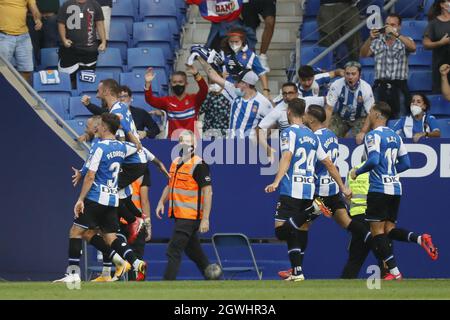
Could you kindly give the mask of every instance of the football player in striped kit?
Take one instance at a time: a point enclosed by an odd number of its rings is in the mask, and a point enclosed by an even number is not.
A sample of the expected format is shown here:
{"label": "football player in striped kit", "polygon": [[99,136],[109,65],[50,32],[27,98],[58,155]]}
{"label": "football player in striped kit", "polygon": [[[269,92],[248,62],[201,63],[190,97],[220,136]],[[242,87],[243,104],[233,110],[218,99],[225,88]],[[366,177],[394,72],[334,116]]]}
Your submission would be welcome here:
{"label": "football player in striped kit", "polygon": [[419,235],[396,227],[398,214],[402,192],[402,185],[400,181],[399,174],[410,168],[410,160],[405,146],[400,136],[385,125],[391,114],[391,107],[386,102],[378,102],[372,108],[369,114],[369,122],[372,129],[365,137],[365,148],[368,158],[364,165],[358,169],[352,169],[350,176],[353,180],[362,173],[370,172],[369,181],[370,185],[367,200],[366,220],[370,223],[376,254],[382,259],[389,269],[389,273],[385,276],[384,280],[401,280],[402,276],[396,263],[390,240],[394,240],[406,242],[414,242],[422,246],[433,260],[438,259],[438,252],[432,241],[431,236],[427,234]]}
{"label": "football player in striped kit", "polygon": [[274,182],[264,189],[267,193],[276,191],[280,185],[280,196],[275,217],[275,233],[278,239],[287,242],[288,253],[292,268],[292,275],[285,280],[292,281],[299,281],[304,280],[301,255],[302,251],[301,226],[311,219],[311,213],[313,206],[313,200],[315,192],[315,168],[317,160],[321,161],[346,197],[351,197],[351,192],[344,184],[336,167],[324,151],[316,135],[302,123],[305,112],[305,100],[295,99],[288,103],[288,118],[291,125],[281,133],[281,146],[282,156]]}
{"label": "football player in striped kit", "polygon": [[[103,239],[98,237],[96,247],[109,246],[132,265],[136,271],[145,274],[147,266],[145,261],[138,260],[131,249],[116,236],[119,226],[117,212],[117,208],[119,204],[118,191],[118,177],[121,165],[125,158],[137,152],[137,148],[129,144],[125,144],[116,140],[115,135],[120,125],[120,120],[117,115],[106,113],[101,116],[102,121],[98,127],[98,134],[101,140],[92,147],[94,148],[85,164],[87,171],[78,200],[74,208],[75,219],[69,235],[69,266],[79,266],[81,254],[82,240],[84,233],[91,229],[99,227],[103,234]],[[56,281],[70,283],[79,282],[80,278],[78,272],[69,272],[65,277]],[[108,248],[101,250],[106,252]]]}

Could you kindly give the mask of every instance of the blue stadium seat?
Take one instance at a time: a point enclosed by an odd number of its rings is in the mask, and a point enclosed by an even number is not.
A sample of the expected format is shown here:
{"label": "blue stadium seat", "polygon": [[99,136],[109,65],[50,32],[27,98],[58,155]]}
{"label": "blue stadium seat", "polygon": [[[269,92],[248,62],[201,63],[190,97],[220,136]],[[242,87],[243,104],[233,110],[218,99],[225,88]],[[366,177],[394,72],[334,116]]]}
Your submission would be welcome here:
{"label": "blue stadium seat", "polygon": [[[300,50],[300,61],[301,65],[306,64],[325,50],[326,50],[326,48],[317,46],[302,46]],[[322,59],[322,60],[312,66],[321,68],[325,70],[330,70],[332,69],[333,59],[332,52],[331,52],[326,56]]]}
{"label": "blue stadium seat", "polygon": [[172,43],[176,51],[180,48],[180,30],[178,26],[177,22],[170,18],[164,17],[146,17],[145,19],[144,17],[144,22],[155,24],[168,24],[173,36]]}
{"label": "blue stadium seat", "polygon": [[374,83],[375,71],[372,69],[374,68],[363,68],[361,76],[363,80],[364,80],[370,84],[372,87]]}
{"label": "blue stadium seat", "polygon": [[302,25],[301,34],[301,38],[302,44],[313,44],[318,42],[319,38],[318,25],[316,21],[310,20],[312,21],[305,21]]}
{"label": "blue stadium seat", "polygon": [[164,17],[172,19],[177,22],[179,28],[181,25],[181,13],[177,7],[175,0],[140,0],[139,9],[140,18],[142,19],[149,17]]}
{"label": "blue stadium seat", "polygon": [[304,15],[303,17],[304,21],[315,20],[319,10],[320,6],[320,1],[314,0],[306,0],[305,6]]}
{"label": "blue stadium seat", "polygon": [[92,114],[81,102],[81,97],[71,97],[69,100],[69,111],[70,119],[78,120],[79,119],[86,119],[92,116]]}
{"label": "blue stadium seat", "polygon": [[103,72],[97,71],[96,74],[96,81],[92,83],[91,82],[81,81],[79,77],[79,73],[77,76],[77,94],[81,96],[81,95],[86,94],[95,96],[95,94],[97,91],[98,86],[101,80],[112,78],[113,78],[113,73],[111,72]]}
{"label": "blue stadium seat", "polygon": [[411,92],[430,92],[432,89],[432,75],[430,70],[418,70],[410,69],[408,82],[408,86]]}
{"label": "blue stadium seat", "polygon": [[173,39],[169,39],[167,36],[167,31],[170,27],[166,24],[156,24],[150,23],[143,22],[139,23],[133,23],[133,38],[134,42],[137,47],[153,47],[157,46],[161,48],[164,52],[167,63],[173,63],[173,58],[174,54],[173,47]]}
{"label": "blue stadium seat", "polygon": [[369,66],[373,67],[375,63],[374,58],[372,57],[368,57],[364,58],[360,58],[360,62],[362,66],[362,67]]}
{"label": "blue stadium seat", "polygon": [[431,109],[431,114],[435,115],[437,117],[446,117],[446,118],[450,117],[450,102],[444,99],[442,95],[429,95],[427,96],[430,101]]}
{"label": "blue stadium seat", "polygon": [[58,96],[48,96],[50,97],[43,98],[46,103],[64,120],[68,120],[69,119],[68,100],[66,97]]}
{"label": "blue stadium seat", "polygon": [[112,72],[116,78],[120,72],[123,72],[122,59],[120,49],[116,48],[107,48],[105,52],[100,52],[98,58],[96,70],[103,72]]}
{"label": "blue stadium seat", "polygon": [[404,35],[410,37],[415,41],[418,42],[422,42],[423,37],[426,27],[428,23],[427,21],[423,21],[406,19],[402,21],[401,32]]}
{"label": "blue stadium seat", "polygon": [[128,49],[128,60],[129,62],[128,67],[128,71],[132,71],[137,68],[141,69],[144,68],[152,67],[156,70],[162,70],[165,76],[166,80],[164,83],[167,83],[167,74],[171,71],[167,68],[166,61],[162,49],[158,48],[149,48],[143,47],[141,48],[132,48]]}
{"label": "blue stadium seat", "polygon": [[117,48],[120,50],[122,59],[124,61],[126,61],[126,57],[127,53],[126,52],[130,41],[130,37],[126,27],[123,22],[112,21],[110,27],[110,34],[108,42],[108,46],[112,48]]}
{"label": "blue stadium seat", "polygon": [[58,48],[43,48],[40,50],[41,54],[41,64],[39,68],[42,70],[47,69],[57,69],[58,65],[59,58],[58,55]]}
{"label": "blue stadium seat", "polygon": [[436,0],[424,0],[424,9],[423,16],[426,17],[429,11],[433,5],[435,1]]}
{"label": "blue stadium seat", "polygon": [[416,52],[412,54],[409,55],[408,61],[410,66],[420,66],[427,67],[427,69],[429,69],[432,63],[432,52],[431,50],[427,50],[421,45],[417,45],[416,48]]}
{"label": "blue stadium seat", "polygon": [[437,124],[441,131],[441,138],[450,138],[450,119],[437,119]]}
{"label": "blue stadium seat", "polygon": [[137,10],[132,0],[113,0],[112,17],[112,21],[116,22],[120,22],[124,23],[126,27],[129,34],[133,33],[132,32],[132,25],[137,15]]}
{"label": "blue stadium seat", "polygon": [[422,9],[423,0],[399,0],[394,4],[395,12],[397,13],[404,18],[414,18],[420,15],[420,13]]}
{"label": "blue stadium seat", "polygon": [[85,131],[86,121],[86,119],[79,119],[75,120],[67,120],[66,122],[78,135],[82,135]]}
{"label": "blue stadium seat", "polygon": [[398,120],[399,119],[395,119],[393,120],[388,120],[387,125],[387,127],[391,128],[392,130],[394,126]]}
{"label": "blue stadium seat", "polygon": [[45,93],[46,97],[54,95],[70,97],[72,92],[71,85],[70,76],[69,74],[60,72],[59,74],[60,82],[59,84],[42,84],[41,82],[39,73],[36,71],[33,75],[33,86],[36,91],[40,93]]}
{"label": "blue stadium seat", "polygon": [[[143,93],[144,91],[145,80],[144,76],[145,72],[143,71],[139,71],[124,73],[120,74],[120,85],[126,85],[132,90],[133,94],[138,93]],[[162,95],[163,91],[161,88],[163,83],[161,77],[158,76],[158,72],[156,72],[156,76],[152,83],[152,91],[154,94],[159,96]]]}

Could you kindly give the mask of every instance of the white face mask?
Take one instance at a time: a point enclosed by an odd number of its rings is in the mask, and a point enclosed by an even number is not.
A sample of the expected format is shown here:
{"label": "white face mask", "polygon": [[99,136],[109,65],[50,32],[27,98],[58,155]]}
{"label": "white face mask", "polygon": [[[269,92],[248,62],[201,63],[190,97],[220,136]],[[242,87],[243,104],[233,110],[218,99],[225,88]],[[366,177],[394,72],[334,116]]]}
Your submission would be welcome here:
{"label": "white face mask", "polygon": [[245,93],[242,91],[243,90],[239,88],[235,88],[235,93],[237,97],[243,97]]}
{"label": "white face mask", "polygon": [[416,116],[422,113],[423,111],[421,107],[416,105],[411,105],[410,110],[411,110],[411,114],[414,116]]}
{"label": "white face mask", "polygon": [[221,85],[215,84],[211,84],[209,87],[209,91],[214,93],[218,93],[223,89],[219,86]]}
{"label": "white face mask", "polygon": [[236,53],[239,52],[242,46],[242,44],[229,44],[231,49]]}

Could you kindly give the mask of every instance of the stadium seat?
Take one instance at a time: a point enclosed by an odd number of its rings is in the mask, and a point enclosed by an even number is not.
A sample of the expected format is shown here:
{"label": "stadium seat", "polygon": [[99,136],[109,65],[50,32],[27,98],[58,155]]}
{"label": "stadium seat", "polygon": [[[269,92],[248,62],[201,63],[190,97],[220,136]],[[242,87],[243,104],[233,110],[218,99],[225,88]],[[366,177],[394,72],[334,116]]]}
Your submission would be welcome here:
{"label": "stadium seat", "polygon": [[42,70],[49,69],[57,69],[58,65],[59,58],[58,55],[58,48],[43,48],[40,50],[41,54],[41,65],[38,67]]}
{"label": "stadium seat", "polygon": [[387,125],[387,127],[391,128],[392,130],[394,126],[399,120],[397,119],[393,119],[395,120],[388,120]]}
{"label": "stadium seat", "polygon": [[[315,46],[302,46],[300,50],[300,63],[303,65],[309,63],[312,59],[316,57],[326,49],[325,47]],[[333,59],[333,57],[332,52],[329,52],[324,58],[312,66],[317,67],[318,67],[328,71],[332,69]]]}
{"label": "stadium seat", "polygon": [[79,73],[77,76],[77,94],[81,96],[81,95],[86,94],[95,95],[97,91],[98,86],[101,80],[112,78],[113,78],[113,73],[111,72],[96,72],[96,78],[95,82],[91,83],[92,82],[81,81],[79,77]]}
{"label": "stadium seat", "polygon": [[441,131],[441,138],[450,138],[450,119],[437,119],[437,124]]}
{"label": "stadium seat", "polygon": [[394,6],[395,10],[395,12],[404,18],[414,18],[418,17],[423,10],[423,0],[397,0],[397,1]]}
{"label": "stadium seat", "polygon": [[86,119],[92,116],[92,114],[81,102],[81,97],[71,97],[69,100],[69,112],[70,118],[71,120]]}
{"label": "stadium seat", "polygon": [[71,86],[70,75],[66,73],[59,72],[60,84],[42,84],[41,82],[39,73],[35,72],[33,75],[33,86],[36,91],[40,93],[45,93],[46,97],[54,95],[70,97],[72,92]]}
{"label": "stadium seat", "polygon": [[146,17],[145,19],[144,17],[144,22],[155,24],[163,24],[167,23],[168,24],[173,36],[172,43],[173,44],[175,49],[178,50],[180,47],[180,32],[177,22],[172,19],[165,17]]}
{"label": "stadium seat", "polygon": [[82,135],[85,131],[86,121],[86,119],[78,119],[76,120],[67,120],[66,123],[75,131],[78,136]]}
{"label": "stadium seat", "polygon": [[428,70],[432,64],[432,52],[431,50],[427,50],[421,45],[417,45],[416,48],[416,52],[409,55],[408,60],[410,66],[420,66],[427,67]]}
{"label": "stadium seat", "polygon": [[303,17],[304,21],[316,20],[316,16],[317,16],[320,6],[320,1],[314,0],[306,0],[305,4],[304,5],[304,15]]}
{"label": "stadium seat", "polygon": [[[120,85],[127,85],[132,90],[133,94],[138,93],[144,93],[145,77],[145,70],[132,72],[124,73],[120,73]],[[162,87],[162,77],[158,75],[158,71],[155,72],[156,76],[152,83],[152,92],[156,95],[162,95],[163,92]]]}
{"label": "stadium seat", "polygon": [[401,33],[406,36],[411,37],[414,41],[418,42],[422,42],[423,36],[428,22],[426,21],[413,20],[405,19],[402,23],[401,29]]}
{"label": "stadium seat", "polygon": [[133,24],[138,11],[135,7],[133,0],[113,0],[113,5],[111,17],[112,17],[112,21],[116,22],[120,22],[126,25],[128,34],[132,34],[132,24]]}
{"label": "stadium seat", "polygon": [[173,39],[167,37],[167,31],[169,28],[168,24],[156,24],[150,23],[143,22],[139,23],[133,23],[133,38],[134,42],[137,47],[153,47],[158,46],[163,50],[165,57],[167,63],[173,63],[173,58],[174,54],[173,49]]}
{"label": "stadium seat", "polygon": [[116,48],[107,48],[106,51],[99,53],[98,58],[96,69],[97,71],[106,72],[112,72],[116,78],[120,72],[123,72],[122,59],[120,49]]}
{"label": "stadium seat", "polygon": [[375,78],[375,70],[374,72],[373,68],[363,68],[361,76],[363,80],[364,80],[372,86],[373,86]]}
{"label": "stadium seat", "polygon": [[414,70],[410,69],[408,81],[408,86],[411,92],[430,92],[432,89],[432,75],[430,70]]}
{"label": "stadium seat", "polygon": [[49,96],[42,99],[64,120],[69,120],[68,100],[67,98],[60,96]]}
{"label": "stadium seat", "polygon": [[168,79],[167,75],[169,74],[170,70],[167,65],[164,56],[162,49],[158,48],[132,48],[128,49],[128,60],[129,62],[128,67],[128,71],[133,71],[137,69],[142,70],[146,69],[151,66],[157,71],[162,72],[165,76],[163,83],[167,84]]}
{"label": "stadium seat", "polygon": [[318,42],[319,38],[318,25],[316,21],[310,20],[312,21],[305,21],[302,25],[301,34],[301,38],[302,44],[313,44]]}
{"label": "stadium seat", "polygon": [[169,18],[177,22],[179,28],[181,25],[181,12],[177,7],[175,0],[140,0],[139,8],[139,12],[141,20],[148,17],[164,17]]}
{"label": "stadium seat", "polygon": [[108,46],[112,48],[119,48],[121,55],[123,61],[126,61],[127,49],[129,45],[130,36],[124,23],[115,21],[111,21],[110,34],[108,42]]}
{"label": "stadium seat", "polygon": [[360,62],[363,68],[364,67],[368,66],[373,67],[375,63],[375,62],[373,57],[368,57],[364,58],[360,58]]}
{"label": "stadium seat", "polygon": [[427,96],[430,102],[431,108],[431,114],[439,118],[445,117],[448,118],[450,117],[450,102],[444,99],[442,95],[429,95]]}
{"label": "stadium seat", "polygon": [[249,240],[243,233],[217,233],[212,236],[212,243],[218,262],[222,269],[225,277],[226,274],[230,274],[229,279],[232,279],[236,274],[246,272],[256,272],[258,280],[262,280],[262,272],[258,266]]}

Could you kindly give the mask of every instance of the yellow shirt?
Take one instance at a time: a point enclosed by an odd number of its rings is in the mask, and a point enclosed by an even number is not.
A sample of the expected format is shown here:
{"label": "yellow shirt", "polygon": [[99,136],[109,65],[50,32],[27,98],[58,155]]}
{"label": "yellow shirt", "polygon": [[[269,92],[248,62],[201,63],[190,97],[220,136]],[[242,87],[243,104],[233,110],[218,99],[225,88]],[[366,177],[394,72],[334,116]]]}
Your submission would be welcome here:
{"label": "yellow shirt", "polygon": [[19,35],[29,32],[26,24],[26,16],[28,8],[28,4],[35,4],[35,0],[0,0],[0,32],[10,35]]}

